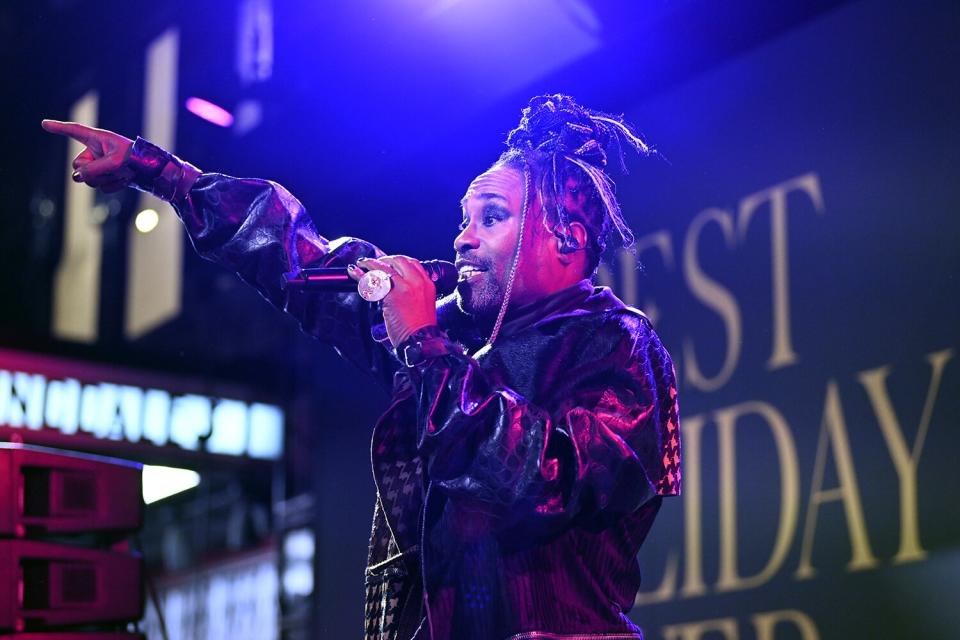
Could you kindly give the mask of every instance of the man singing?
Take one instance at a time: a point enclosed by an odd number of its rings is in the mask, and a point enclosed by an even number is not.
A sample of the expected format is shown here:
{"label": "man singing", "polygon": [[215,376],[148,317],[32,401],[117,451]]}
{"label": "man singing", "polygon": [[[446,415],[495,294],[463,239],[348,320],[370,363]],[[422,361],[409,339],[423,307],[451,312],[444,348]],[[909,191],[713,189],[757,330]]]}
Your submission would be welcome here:
{"label": "man singing", "polygon": [[[462,222],[454,246],[459,277],[455,293],[438,301],[434,284],[417,259],[386,255],[365,241],[344,237],[331,242],[319,235],[301,204],[277,183],[204,173],[148,142],[72,123],[44,121],[45,130],[73,137],[87,147],[74,161],[74,179],[110,192],[130,185],[172,202],[200,255],[235,270],[276,306],[297,317],[305,331],[333,345],[339,353],[392,387],[392,402],[373,430],[371,455],[377,492],[366,577],[366,639],[388,640],[640,639],[642,631],[627,617],[641,582],[637,555],[665,496],[680,494],[680,442],[674,369],[647,317],[589,281],[612,236],[625,245],[633,243],[605,169],[611,156],[622,164],[624,144],[646,153],[646,145],[618,118],[584,108],[565,95],[533,98],[498,161],[470,184],[462,200]],[[317,293],[289,286],[285,275],[314,266],[346,267],[354,279],[378,269],[390,290],[378,305],[366,302],[356,293]]]}

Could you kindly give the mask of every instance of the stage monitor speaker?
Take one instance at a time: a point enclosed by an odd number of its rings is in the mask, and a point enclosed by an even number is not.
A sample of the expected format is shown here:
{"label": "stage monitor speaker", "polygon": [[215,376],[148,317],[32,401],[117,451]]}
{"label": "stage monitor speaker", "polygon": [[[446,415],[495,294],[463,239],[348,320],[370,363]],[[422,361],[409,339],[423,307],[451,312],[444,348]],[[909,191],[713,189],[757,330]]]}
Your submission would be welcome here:
{"label": "stage monitor speaker", "polygon": [[68,625],[115,623],[140,620],[144,610],[144,593],[142,577],[142,560],[139,556],[108,550],[82,548],[57,543],[9,539],[0,541],[0,621],[0,631],[36,631]]}
{"label": "stage monitor speaker", "polygon": [[0,497],[0,536],[29,537],[47,534],[73,534],[90,532],[131,533],[142,527],[143,515],[141,465],[135,462],[14,443],[0,443]]}

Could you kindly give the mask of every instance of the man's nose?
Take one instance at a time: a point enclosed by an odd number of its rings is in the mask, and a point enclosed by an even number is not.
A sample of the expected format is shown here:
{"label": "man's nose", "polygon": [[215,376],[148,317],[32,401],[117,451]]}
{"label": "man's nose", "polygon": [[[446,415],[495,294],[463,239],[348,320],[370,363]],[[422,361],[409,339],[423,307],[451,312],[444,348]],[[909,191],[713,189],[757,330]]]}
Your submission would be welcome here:
{"label": "man's nose", "polygon": [[472,225],[468,225],[458,234],[454,241],[454,246],[455,252],[459,255],[461,255],[472,249],[477,249],[477,242],[474,234]]}

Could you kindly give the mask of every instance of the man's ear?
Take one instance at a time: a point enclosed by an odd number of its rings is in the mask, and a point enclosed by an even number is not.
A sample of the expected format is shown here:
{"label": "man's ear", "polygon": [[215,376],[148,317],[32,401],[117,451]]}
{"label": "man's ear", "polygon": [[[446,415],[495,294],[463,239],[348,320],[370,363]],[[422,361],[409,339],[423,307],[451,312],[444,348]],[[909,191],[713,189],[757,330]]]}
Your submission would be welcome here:
{"label": "man's ear", "polygon": [[573,221],[565,226],[566,234],[560,228],[555,231],[558,252],[561,262],[566,265],[571,263],[580,251],[585,249],[587,241],[587,232],[584,226],[579,222]]}

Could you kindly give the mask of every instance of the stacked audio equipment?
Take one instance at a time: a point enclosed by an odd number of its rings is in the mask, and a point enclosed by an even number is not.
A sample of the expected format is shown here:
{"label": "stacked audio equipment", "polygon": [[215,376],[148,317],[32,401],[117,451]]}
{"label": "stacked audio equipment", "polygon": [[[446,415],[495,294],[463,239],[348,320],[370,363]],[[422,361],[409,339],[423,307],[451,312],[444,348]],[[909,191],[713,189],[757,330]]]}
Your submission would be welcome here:
{"label": "stacked audio equipment", "polygon": [[142,465],[127,461],[13,443],[0,443],[0,640],[143,640],[143,635],[128,630],[144,613],[143,559],[129,550],[128,537],[143,526]]}

